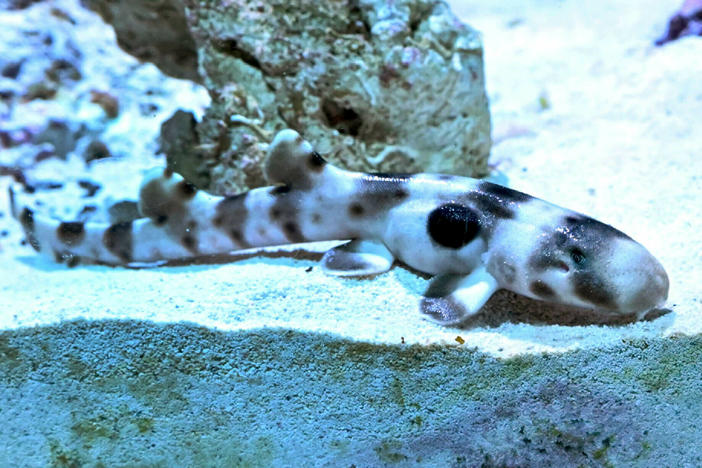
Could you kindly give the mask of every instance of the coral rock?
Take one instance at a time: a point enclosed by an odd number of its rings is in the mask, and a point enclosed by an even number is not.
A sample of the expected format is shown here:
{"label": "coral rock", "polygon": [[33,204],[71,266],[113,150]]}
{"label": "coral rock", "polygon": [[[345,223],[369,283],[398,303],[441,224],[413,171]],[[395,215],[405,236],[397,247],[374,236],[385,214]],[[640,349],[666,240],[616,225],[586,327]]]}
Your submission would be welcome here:
{"label": "coral rock", "polygon": [[[260,163],[270,134],[285,127],[299,130],[327,158],[353,170],[409,172],[426,171],[481,176],[487,172],[487,158],[490,147],[490,120],[484,84],[481,35],[457,19],[444,2],[422,0],[323,2],[274,0],[266,2],[248,0],[184,1],[184,22],[180,22],[180,4],[174,0],[166,11],[178,18],[173,28],[185,23],[198,51],[200,80],[209,90],[213,102],[196,129],[199,143],[193,148],[194,173],[209,173],[209,189],[219,193],[236,191],[264,184]],[[116,26],[118,37],[123,33],[116,19],[142,14],[156,15],[144,3],[87,1]],[[183,31],[175,32],[181,40],[168,46],[187,51],[190,43]],[[173,69],[174,63],[163,64],[170,57],[160,56],[152,60],[166,72]],[[145,32],[141,36],[142,43],[155,44]],[[116,14],[114,8],[133,11]]]}

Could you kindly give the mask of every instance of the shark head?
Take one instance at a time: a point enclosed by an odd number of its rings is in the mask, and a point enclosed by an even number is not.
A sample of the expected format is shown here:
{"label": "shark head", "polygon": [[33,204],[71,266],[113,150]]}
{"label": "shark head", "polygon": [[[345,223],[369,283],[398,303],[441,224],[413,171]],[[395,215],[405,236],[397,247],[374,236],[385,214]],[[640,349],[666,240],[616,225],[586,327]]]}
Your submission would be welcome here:
{"label": "shark head", "polygon": [[[608,225],[586,216],[550,205],[550,209],[540,209],[548,215],[534,221],[534,214],[522,220],[517,220],[509,226],[509,236],[498,237],[498,242],[511,247],[501,249],[506,253],[493,257],[489,265],[505,288],[535,298],[581,307],[594,308],[618,314],[644,313],[663,304],[667,300],[669,285],[668,277],[661,263],[641,245],[622,232]],[[505,279],[504,271],[520,272]],[[532,203],[546,203],[539,200]]]}

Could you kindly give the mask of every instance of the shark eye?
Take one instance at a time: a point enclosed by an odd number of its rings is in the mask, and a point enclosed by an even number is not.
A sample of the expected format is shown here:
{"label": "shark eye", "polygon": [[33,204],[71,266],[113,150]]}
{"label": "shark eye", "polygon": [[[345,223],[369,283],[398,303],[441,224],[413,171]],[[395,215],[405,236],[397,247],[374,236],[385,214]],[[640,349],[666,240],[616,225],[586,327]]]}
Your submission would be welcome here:
{"label": "shark eye", "polygon": [[576,247],[577,248],[573,248],[570,252],[570,256],[573,262],[578,266],[582,266],[585,264],[586,258],[585,254],[580,249]]}

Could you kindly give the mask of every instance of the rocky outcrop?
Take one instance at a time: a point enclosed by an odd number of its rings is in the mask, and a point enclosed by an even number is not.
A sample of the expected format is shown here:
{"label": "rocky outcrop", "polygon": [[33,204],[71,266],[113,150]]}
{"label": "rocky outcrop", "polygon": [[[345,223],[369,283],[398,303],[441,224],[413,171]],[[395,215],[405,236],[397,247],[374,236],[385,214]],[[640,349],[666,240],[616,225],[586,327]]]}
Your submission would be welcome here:
{"label": "rocky outcrop", "polygon": [[103,19],[114,27],[119,45],[128,53],[142,60],[154,63],[166,74],[179,78],[199,81],[197,70],[197,49],[186,24],[183,6],[179,0],[160,0],[145,2],[137,0],[114,2],[98,0],[82,0],[83,4],[99,13]]}
{"label": "rocky outcrop", "polygon": [[[403,172],[436,171],[478,176],[487,173],[487,157],[490,147],[490,121],[484,84],[481,36],[476,31],[459,21],[442,1],[407,0],[390,3],[374,0],[340,2],[284,1],[255,2],[250,0],[185,2],[184,8],[175,0],[166,5],[85,0],[115,26],[120,42],[171,50],[170,54],[132,52],[141,58],[155,61],[164,71],[183,77],[194,72],[188,62],[174,63],[173,49],[191,57],[194,42],[199,60],[199,79],[208,89],[213,101],[203,120],[193,130],[186,124],[182,130],[195,132],[183,139],[194,142],[190,147],[169,153],[170,164],[192,181],[215,192],[231,192],[265,184],[260,165],[269,136],[282,128],[294,128],[315,144],[323,155],[345,167],[358,170]],[[166,29],[172,40],[152,40],[152,33]],[[148,18],[139,23],[128,18]]]}

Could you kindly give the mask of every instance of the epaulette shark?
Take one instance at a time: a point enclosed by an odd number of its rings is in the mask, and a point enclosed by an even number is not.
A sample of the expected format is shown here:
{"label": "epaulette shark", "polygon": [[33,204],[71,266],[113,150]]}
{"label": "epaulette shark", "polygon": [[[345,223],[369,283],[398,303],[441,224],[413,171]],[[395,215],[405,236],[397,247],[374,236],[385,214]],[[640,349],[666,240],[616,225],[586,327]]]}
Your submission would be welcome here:
{"label": "epaulette shark", "polygon": [[286,244],[334,240],[350,240],[326,252],[320,262],[324,273],[341,276],[363,276],[384,273],[398,260],[418,271],[434,275],[419,304],[425,316],[444,325],[457,325],[478,312],[496,290],[503,288],[535,299],[601,310],[615,314],[643,314],[665,302],[670,282],[662,265],[642,246],[621,231],[589,217],[508,188],[485,181],[452,175],[363,173],[347,171],[329,164],[297,132],[285,129],[277,134],[268,149],[264,172],[272,186],[257,188],[241,194],[221,197],[202,192],[170,170],[159,169],[148,174],[140,189],[138,205],[142,218],[114,224],[87,222],[62,222],[17,205],[11,190],[13,216],[20,221],[30,246],[55,258],[112,264],[149,263]]}

